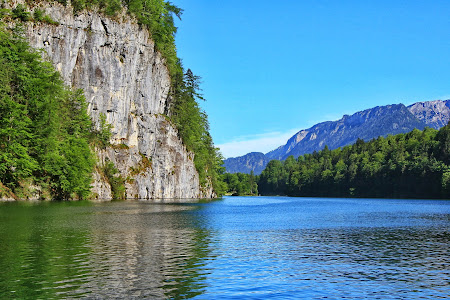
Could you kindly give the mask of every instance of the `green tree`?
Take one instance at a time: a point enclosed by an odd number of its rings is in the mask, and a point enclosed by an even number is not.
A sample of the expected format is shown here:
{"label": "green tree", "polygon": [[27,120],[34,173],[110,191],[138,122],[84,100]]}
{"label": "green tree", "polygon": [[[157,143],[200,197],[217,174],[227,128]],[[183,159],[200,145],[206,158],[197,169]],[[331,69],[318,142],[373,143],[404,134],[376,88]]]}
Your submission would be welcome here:
{"label": "green tree", "polygon": [[93,155],[89,147],[89,141],[91,122],[86,111],[86,103],[81,91],[72,91],[64,87],[59,75],[49,63],[42,61],[40,54],[33,50],[21,36],[13,33],[0,26],[0,150],[0,181],[16,193],[21,189],[26,190],[25,182],[31,182],[49,190],[51,197],[57,199],[84,198],[89,195],[92,171],[94,164]]}
{"label": "green tree", "polygon": [[[197,100],[204,100],[200,92],[200,77],[196,75],[189,69],[185,72],[180,59],[176,56],[175,35],[177,31],[174,20],[181,17],[183,10],[167,1],[161,0],[95,0],[91,1],[81,0],[70,1],[76,15],[83,10],[95,8],[102,13],[109,16],[116,16],[118,12],[124,9],[137,20],[140,25],[148,29],[155,44],[155,48],[162,54],[171,77],[171,102],[165,111],[177,128],[180,136],[187,149],[194,153],[194,162],[200,177],[201,185],[205,188],[212,186],[218,195],[226,189],[220,180],[220,175],[223,171],[221,154],[215,146],[209,133],[209,125],[206,114],[198,105]],[[60,171],[65,168],[64,159],[57,159],[64,151],[65,144],[60,141],[63,135],[72,133],[59,125],[65,117],[61,114],[49,119],[52,112],[62,108],[58,99],[61,95],[59,75],[55,72],[34,70],[41,76],[35,77],[29,75],[33,73],[27,71],[23,74],[27,85],[25,98],[30,101],[27,105],[32,126],[36,132],[36,139],[32,148],[46,158],[42,161],[47,163],[47,167],[44,166],[45,174],[56,172],[54,178],[60,176]],[[106,147],[109,143],[111,129],[103,117],[100,121],[100,129],[92,134],[100,147]],[[12,13],[12,18],[25,21],[31,20],[25,6],[18,5]],[[35,54],[28,51],[9,52],[15,56],[18,52],[30,57],[29,63],[38,62],[33,58]],[[41,10],[35,10],[35,21],[44,21],[47,16],[43,16]],[[50,70],[43,62],[39,62],[34,67]],[[60,186],[71,186],[66,183],[63,175]],[[69,4],[68,0],[56,0],[65,5]],[[22,42],[21,47],[27,48]],[[15,46],[21,45],[16,41]],[[44,149],[50,151],[45,154]]]}
{"label": "green tree", "polygon": [[326,147],[321,151],[303,155],[298,158],[296,163],[291,157],[283,163],[275,161],[269,163],[261,175],[258,182],[260,193],[268,195],[275,194],[285,194],[293,196],[375,197],[430,198],[449,197],[450,182],[449,178],[450,130],[448,125],[438,131],[428,128],[422,131],[414,130],[407,134],[400,134],[383,138],[374,139],[368,142],[359,139],[355,144],[341,149],[330,150]]}

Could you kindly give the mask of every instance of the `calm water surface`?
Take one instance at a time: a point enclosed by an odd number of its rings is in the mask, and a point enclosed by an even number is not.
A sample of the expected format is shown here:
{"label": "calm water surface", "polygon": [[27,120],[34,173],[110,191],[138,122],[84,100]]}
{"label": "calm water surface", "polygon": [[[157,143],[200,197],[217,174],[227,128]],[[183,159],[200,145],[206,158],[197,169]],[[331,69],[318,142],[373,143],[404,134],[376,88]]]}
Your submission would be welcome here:
{"label": "calm water surface", "polygon": [[256,299],[444,299],[450,297],[450,261],[449,257],[450,225],[450,201],[420,200],[330,199],[310,198],[264,197],[226,197],[222,200],[206,203],[182,203],[172,204],[141,202],[83,203],[10,203],[0,204],[0,299],[108,298],[135,299],[139,298]]}

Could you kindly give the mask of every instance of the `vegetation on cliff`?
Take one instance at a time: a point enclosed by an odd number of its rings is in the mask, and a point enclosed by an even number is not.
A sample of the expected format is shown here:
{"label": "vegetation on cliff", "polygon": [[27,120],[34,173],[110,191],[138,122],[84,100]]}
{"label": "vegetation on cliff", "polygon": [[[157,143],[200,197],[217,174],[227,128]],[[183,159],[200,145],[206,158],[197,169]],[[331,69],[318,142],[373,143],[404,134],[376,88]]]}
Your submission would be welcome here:
{"label": "vegetation on cliff", "polygon": [[[78,0],[70,1],[76,15],[85,9],[96,9],[108,16],[115,18],[126,7],[126,12],[135,17],[141,26],[145,26],[150,32],[156,48],[164,56],[172,81],[172,85],[169,104],[166,112],[172,122],[178,130],[180,137],[188,150],[194,152],[194,162],[199,175],[201,186],[206,189],[211,185],[217,194],[223,194],[223,184],[219,179],[219,174],[223,172],[221,155],[215,147],[209,132],[209,126],[206,113],[200,107],[197,100],[204,100],[199,93],[199,77],[194,75],[190,70],[185,71],[180,60],[177,56],[175,42],[175,34],[177,29],[174,23],[174,17],[181,17],[182,10],[169,2],[162,0],[96,0],[92,1]],[[45,22],[56,25],[54,21],[41,10],[35,7],[33,13],[28,12],[27,7],[20,4],[11,10],[4,9],[0,10],[0,18],[6,18],[23,21]],[[9,36],[10,40],[25,45],[17,51],[27,51],[38,59],[38,54],[34,53],[21,38]],[[71,94],[63,86],[57,73],[46,63],[39,61],[59,79],[53,80],[53,84],[64,90],[66,94]],[[104,138],[100,131],[97,135],[97,146],[103,147],[105,143]],[[66,193],[58,192],[56,196],[60,198],[72,197],[73,191]],[[61,120],[60,126],[66,126],[64,122],[72,122],[66,117],[61,117],[60,120],[54,120],[55,124]],[[76,96],[66,96],[71,99],[83,99],[82,93],[78,91]],[[82,192],[77,190],[78,197],[86,197],[85,188]],[[42,1],[26,0],[27,5],[33,5]],[[69,4],[67,0],[56,0],[65,5]],[[15,184],[11,182],[8,186],[17,186],[18,180]],[[80,104],[80,109],[85,109],[85,104]],[[91,176],[86,176],[86,181],[90,182]],[[28,103],[28,99],[26,95],[23,101]],[[13,90],[10,95],[15,95],[17,91]],[[1,30],[4,34],[8,34],[5,30]],[[38,98],[32,100],[39,102]],[[28,150],[23,153],[29,154]]]}
{"label": "vegetation on cliff", "polygon": [[[209,125],[206,113],[200,109],[199,105],[197,100],[203,100],[203,96],[199,93],[200,77],[195,75],[188,69],[185,74],[179,73],[174,76],[172,80],[172,95],[173,101],[171,113],[171,119],[176,126],[181,137],[188,150],[195,153],[194,162],[199,175],[201,185],[206,186],[211,183],[217,194],[223,194],[224,190],[223,183],[218,177],[224,170],[222,166],[222,157],[217,147],[215,148],[211,137],[209,133]],[[182,70],[181,63],[179,63]]]}
{"label": "vegetation on cliff", "polygon": [[[211,185],[217,194],[223,194],[225,185],[219,180],[219,175],[223,172],[222,163],[222,157],[217,148],[215,148],[209,132],[209,125],[206,113],[200,108],[198,100],[204,100],[200,93],[200,77],[193,74],[190,69],[185,70],[181,61],[177,56],[175,41],[175,36],[177,29],[174,23],[174,17],[181,18],[182,10],[168,1],[160,0],[96,0],[92,1],[80,0],[71,0],[75,13],[95,7],[108,16],[114,17],[125,7],[127,12],[136,18],[140,25],[148,29],[155,43],[156,49],[164,56],[171,78],[172,85],[171,92],[171,100],[167,112],[171,120],[177,128],[180,136],[187,149],[194,153],[194,162],[199,175],[201,186],[206,188]],[[57,0],[63,4],[67,5],[67,0]]]}
{"label": "vegetation on cliff", "polygon": [[29,193],[32,185],[39,186],[40,197],[63,199],[76,198],[81,199],[87,197],[90,192],[91,176],[95,161],[89,143],[93,136],[91,121],[86,111],[86,103],[81,90],[71,91],[64,86],[59,74],[55,71],[50,63],[42,61],[40,54],[32,49],[19,33],[7,31],[0,25],[0,168],[0,183],[20,198],[32,197]]}
{"label": "vegetation on cliff", "polygon": [[260,194],[267,195],[309,196],[330,197],[363,197],[426,198],[448,198],[450,194],[450,124],[438,130],[427,128],[422,131],[416,129],[406,134],[399,134],[394,136],[382,137],[366,142],[360,139],[353,145],[331,150],[326,147],[321,151],[303,155],[296,160],[293,156],[289,157],[283,162],[276,160],[271,161],[259,177],[258,186]]}

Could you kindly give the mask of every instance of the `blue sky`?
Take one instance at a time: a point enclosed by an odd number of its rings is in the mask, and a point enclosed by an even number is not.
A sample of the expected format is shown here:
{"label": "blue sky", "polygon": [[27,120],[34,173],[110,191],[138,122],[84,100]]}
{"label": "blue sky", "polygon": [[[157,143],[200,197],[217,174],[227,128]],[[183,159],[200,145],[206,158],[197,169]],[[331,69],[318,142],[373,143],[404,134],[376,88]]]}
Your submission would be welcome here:
{"label": "blue sky", "polygon": [[209,117],[213,140],[225,157],[234,157],[254,151],[267,152],[283,144],[296,132],[322,121],[340,119],[342,115],[377,106],[398,103],[410,104],[414,102],[450,98],[450,1],[336,1],[314,0],[307,1],[293,0],[280,1],[252,0],[172,0],[174,4],[184,9],[176,38],[178,53],[183,60],[185,67],[202,77],[202,87],[206,102],[201,104]]}

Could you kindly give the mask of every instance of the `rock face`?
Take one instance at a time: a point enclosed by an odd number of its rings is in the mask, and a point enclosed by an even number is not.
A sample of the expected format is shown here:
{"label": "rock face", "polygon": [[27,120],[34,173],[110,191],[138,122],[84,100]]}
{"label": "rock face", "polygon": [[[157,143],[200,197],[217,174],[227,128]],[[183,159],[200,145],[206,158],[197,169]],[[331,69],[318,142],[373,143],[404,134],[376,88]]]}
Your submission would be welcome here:
{"label": "rock face", "polygon": [[283,160],[292,155],[295,157],[323,149],[326,145],[331,149],[333,149],[354,143],[359,138],[365,140],[369,140],[375,137],[408,132],[416,128],[423,129],[426,125],[415,117],[403,104],[398,104],[378,107],[358,112],[350,116],[346,115],[339,120],[320,123],[306,130],[301,131],[289,140],[287,144],[277,149],[266,154],[267,158]]}
{"label": "rock face", "polygon": [[[434,100],[436,101],[418,102],[407,107],[402,104],[390,105],[377,107],[358,112],[350,116],[346,115],[339,120],[320,123],[308,129],[300,131],[288,140],[286,144],[262,156],[260,154],[258,161],[253,162],[247,159],[248,154],[241,157],[226,159],[224,164],[228,172],[242,172],[246,173],[253,169],[257,175],[264,169],[268,162],[273,159],[284,160],[291,155],[295,157],[308,153],[321,150],[327,145],[330,149],[334,149],[354,143],[358,138],[368,140],[382,136],[392,135],[409,132],[415,128],[423,130],[426,126],[438,129],[446,125],[450,119],[450,100]],[[260,160],[265,162],[263,166],[259,165]],[[229,170],[229,166],[233,166]],[[262,170],[258,172],[255,170]]]}
{"label": "rock face", "polygon": [[429,127],[433,128],[438,129],[448,124],[450,120],[450,100],[443,100],[445,101],[438,100],[434,100],[436,101],[418,102],[412,105],[408,106],[409,111],[417,118],[425,123]]}
{"label": "rock face", "polygon": [[[97,151],[100,165],[111,160],[119,170],[122,177],[126,178],[126,198],[153,199],[215,197],[211,189],[201,191],[198,175],[193,162],[193,154],[188,152],[177,135],[177,131],[165,115],[168,109],[168,97],[170,86],[170,79],[168,71],[147,30],[140,28],[135,21],[124,13],[112,19],[91,11],[74,15],[70,6],[66,7],[55,2],[49,3],[43,2],[38,5],[60,25],[27,22],[26,33],[29,41],[34,48],[44,50],[43,56],[50,60],[62,76],[65,83],[70,86],[83,89],[88,103],[88,111],[94,122],[98,125],[101,112],[106,115],[106,121],[113,126],[112,147]],[[93,192],[98,199],[111,199],[111,191],[108,183],[99,171],[94,174]]]}

